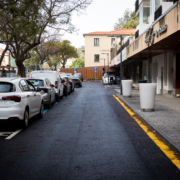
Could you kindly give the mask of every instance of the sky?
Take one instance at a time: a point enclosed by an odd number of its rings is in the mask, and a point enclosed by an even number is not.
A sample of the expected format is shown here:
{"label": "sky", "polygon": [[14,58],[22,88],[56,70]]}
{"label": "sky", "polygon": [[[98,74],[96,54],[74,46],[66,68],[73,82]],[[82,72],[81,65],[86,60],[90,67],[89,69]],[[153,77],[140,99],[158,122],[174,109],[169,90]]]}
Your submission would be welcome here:
{"label": "sky", "polygon": [[62,40],[66,39],[70,41],[72,46],[73,44],[76,48],[80,47],[85,44],[83,34],[86,33],[97,31],[112,31],[114,30],[114,26],[118,19],[119,18],[123,16],[125,10],[128,8],[132,11],[136,10],[135,9],[135,0],[93,0],[92,4],[88,6],[86,10],[83,15],[77,16],[75,13],[72,17],[72,24],[76,26],[77,30],[78,28],[80,30],[76,33],[72,34],[65,33],[63,37],[62,35]]}

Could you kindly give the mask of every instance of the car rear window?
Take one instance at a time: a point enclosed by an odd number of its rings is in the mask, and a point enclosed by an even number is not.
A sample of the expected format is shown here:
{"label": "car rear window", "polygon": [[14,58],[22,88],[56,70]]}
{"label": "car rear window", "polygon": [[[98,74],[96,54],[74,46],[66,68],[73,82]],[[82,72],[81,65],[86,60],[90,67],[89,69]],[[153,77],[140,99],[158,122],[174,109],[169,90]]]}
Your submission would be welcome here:
{"label": "car rear window", "polygon": [[31,79],[27,79],[35,86],[44,86],[44,84],[43,80]]}
{"label": "car rear window", "polygon": [[79,77],[75,76],[71,76],[72,81],[74,79],[79,79]]}
{"label": "car rear window", "polygon": [[15,86],[14,88],[13,84],[6,82],[0,82],[0,93],[4,92],[2,93],[7,92],[14,92],[15,90]]}
{"label": "car rear window", "polygon": [[55,74],[46,72],[38,72],[36,73],[32,73],[31,77],[34,78],[38,78],[43,77],[44,78],[48,78],[53,85],[55,82],[56,80],[57,82]]}

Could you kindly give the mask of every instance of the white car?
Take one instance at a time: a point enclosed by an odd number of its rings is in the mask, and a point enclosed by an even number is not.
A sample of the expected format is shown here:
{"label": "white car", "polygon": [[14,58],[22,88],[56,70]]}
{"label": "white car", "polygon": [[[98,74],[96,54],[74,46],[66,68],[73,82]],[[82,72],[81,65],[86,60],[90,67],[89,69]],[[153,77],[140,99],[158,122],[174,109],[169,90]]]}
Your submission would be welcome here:
{"label": "white car", "polygon": [[34,116],[37,115],[41,118],[43,117],[44,105],[42,97],[40,93],[38,92],[42,90],[38,88],[36,91],[35,87],[26,79],[22,78],[0,78],[0,122],[1,120],[10,121],[22,121],[23,127],[27,128],[29,123],[29,119]]}
{"label": "white car", "polygon": [[55,86],[56,96],[56,101],[59,101],[60,97],[63,97],[63,85],[61,77],[59,73],[60,72],[55,71],[43,70],[40,70],[36,71],[32,71],[30,75],[30,78],[48,78],[50,80],[51,84],[53,84]]}

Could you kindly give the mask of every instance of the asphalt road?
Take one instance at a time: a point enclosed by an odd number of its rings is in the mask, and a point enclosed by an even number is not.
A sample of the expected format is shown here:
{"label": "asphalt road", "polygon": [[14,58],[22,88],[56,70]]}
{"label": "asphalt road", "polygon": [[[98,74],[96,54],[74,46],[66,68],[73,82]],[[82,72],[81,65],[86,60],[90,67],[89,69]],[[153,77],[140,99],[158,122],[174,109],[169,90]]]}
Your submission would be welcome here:
{"label": "asphalt road", "polygon": [[[148,180],[153,179],[163,180],[180,179],[180,172],[175,166],[145,133],[113,96],[116,92],[112,89],[106,88],[100,83],[83,83],[83,88],[76,88],[74,93],[63,99],[44,114],[43,119],[33,118],[28,129],[23,130],[11,139],[7,141],[4,136],[0,136],[0,180],[127,180]],[[0,124],[0,131],[14,131],[20,127],[14,126]]]}

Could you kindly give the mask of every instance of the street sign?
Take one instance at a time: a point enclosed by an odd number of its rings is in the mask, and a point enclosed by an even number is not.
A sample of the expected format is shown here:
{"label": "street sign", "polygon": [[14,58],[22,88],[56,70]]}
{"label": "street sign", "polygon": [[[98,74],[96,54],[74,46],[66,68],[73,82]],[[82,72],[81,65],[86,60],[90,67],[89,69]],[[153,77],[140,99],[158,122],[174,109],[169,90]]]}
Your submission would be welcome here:
{"label": "street sign", "polygon": [[25,74],[27,75],[28,73],[26,70]]}
{"label": "street sign", "polygon": [[75,73],[77,70],[77,68],[74,68]]}
{"label": "street sign", "polygon": [[94,71],[97,72],[97,67],[96,68],[95,66]]}

